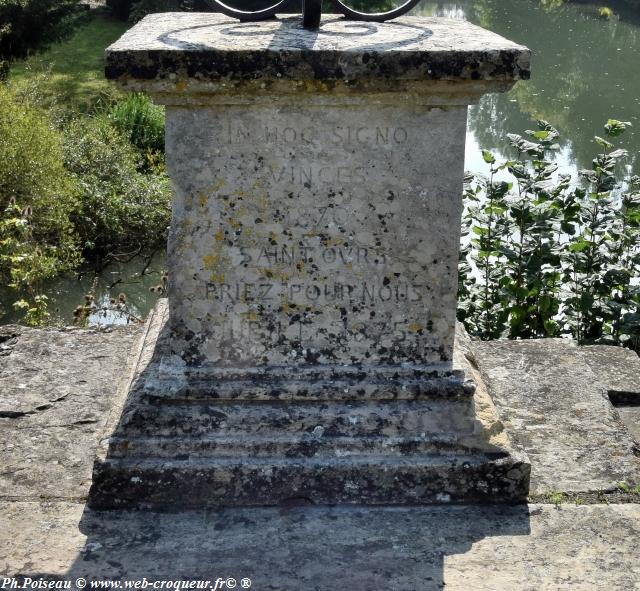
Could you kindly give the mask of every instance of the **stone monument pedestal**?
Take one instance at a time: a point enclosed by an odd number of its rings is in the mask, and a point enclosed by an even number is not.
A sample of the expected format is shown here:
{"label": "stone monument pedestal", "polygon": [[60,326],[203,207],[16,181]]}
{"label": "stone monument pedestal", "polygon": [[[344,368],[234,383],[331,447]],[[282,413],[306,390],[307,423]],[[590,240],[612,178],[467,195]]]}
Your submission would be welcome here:
{"label": "stone monument pedestal", "polygon": [[91,504],[95,507],[148,506],[265,505],[301,498],[320,503],[514,502],[527,497],[529,467],[526,458],[510,447],[488,397],[462,357],[454,355],[456,293],[467,106],[486,92],[506,91],[517,79],[528,77],[528,50],[463,21],[406,17],[387,23],[352,23],[330,16],[317,32],[304,30],[297,18],[242,24],[216,14],[171,13],[148,16],[107,50],[107,75],[126,88],[148,92],[167,107],[166,155],[174,187],[173,214],[168,251],[169,301],[158,306],[148,323],[145,339],[122,395],[121,415],[114,417],[95,467]]}

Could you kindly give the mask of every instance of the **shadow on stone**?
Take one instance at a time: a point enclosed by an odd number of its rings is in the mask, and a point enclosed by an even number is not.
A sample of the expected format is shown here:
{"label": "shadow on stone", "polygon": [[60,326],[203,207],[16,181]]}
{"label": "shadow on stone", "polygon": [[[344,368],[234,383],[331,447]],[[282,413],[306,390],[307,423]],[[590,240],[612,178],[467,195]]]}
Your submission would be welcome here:
{"label": "shadow on stone", "polygon": [[444,565],[446,557],[467,552],[472,545],[489,536],[518,536],[530,534],[528,506],[422,507],[403,508],[339,507],[243,508],[175,513],[85,511],[79,527],[87,537],[85,547],[65,576],[67,580],[86,579],[211,580],[234,578],[241,589],[240,580],[249,578],[254,589],[305,590],[347,589],[354,591],[385,589],[404,591],[439,589],[444,587]]}
{"label": "shadow on stone", "polygon": [[[224,506],[275,506],[300,497],[316,504],[346,503],[379,505],[439,503],[524,503],[528,492],[530,467],[526,456],[511,447],[484,387],[474,387],[470,366],[454,370],[466,378],[435,377],[432,384],[422,375],[415,386],[408,380],[404,392],[391,393],[397,378],[389,379],[389,388],[377,386],[375,399],[353,387],[336,386],[337,381],[324,377],[316,382],[328,385],[326,391],[314,389],[308,393],[296,384],[289,390],[291,375],[281,384],[270,382],[264,392],[263,375],[254,383],[208,379],[195,368],[192,374],[177,372],[167,360],[168,347],[167,306],[162,300],[150,318],[140,343],[131,358],[131,374],[122,386],[98,450],[89,502],[93,509],[138,508],[174,510]],[[340,379],[364,380],[359,374]]]}

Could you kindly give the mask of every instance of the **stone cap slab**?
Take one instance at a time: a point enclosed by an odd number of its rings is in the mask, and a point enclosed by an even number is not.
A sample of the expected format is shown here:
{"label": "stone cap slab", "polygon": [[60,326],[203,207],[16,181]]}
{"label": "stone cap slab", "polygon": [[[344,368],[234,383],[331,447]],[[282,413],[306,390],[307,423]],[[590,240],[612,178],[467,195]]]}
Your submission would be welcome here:
{"label": "stone cap slab", "polygon": [[264,83],[291,81],[316,81],[339,84],[378,83],[419,83],[439,81],[491,83],[503,91],[517,80],[530,78],[530,52],[527,48],[463,20],[431,17],[402,17],[386,23],[352,22],[336,15],[325,15],[319,31],[304,30],[299,16],[283,16],[274,20],[257,23],[243,23],[220,14],[210,13],[159,13],[147,16],[106,50],[106,76],[125,85],[132,80],[146,83],[149,89],[154,90],[153,82],[173,83],[175,91],[183,91],[186,85],[243,81]]}

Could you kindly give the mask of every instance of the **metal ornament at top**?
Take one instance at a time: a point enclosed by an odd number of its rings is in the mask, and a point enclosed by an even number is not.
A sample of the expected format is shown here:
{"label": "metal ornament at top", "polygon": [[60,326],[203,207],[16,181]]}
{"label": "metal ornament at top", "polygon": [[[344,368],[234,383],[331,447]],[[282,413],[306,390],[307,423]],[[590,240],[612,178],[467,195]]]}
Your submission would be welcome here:
{"label": "metal ornament at top", "polygon": [[[350,20],[363,21],[383,22],[403,15],[418,4],[421,0],[406,0],[399,6],[385,12],[369,13],[354,10],[339,0],[334,0],[334,4],[343,15]],[[237,9],[218,0],[206,0],[212,9],[245,22],[265,20],[274,17],[288,0],[279,0],[271,6],[255,11],[245,11]],[[318,29],[320,24],[322,9],[322,0],[302,0],[302,6],[303,26],[308,29]]]}

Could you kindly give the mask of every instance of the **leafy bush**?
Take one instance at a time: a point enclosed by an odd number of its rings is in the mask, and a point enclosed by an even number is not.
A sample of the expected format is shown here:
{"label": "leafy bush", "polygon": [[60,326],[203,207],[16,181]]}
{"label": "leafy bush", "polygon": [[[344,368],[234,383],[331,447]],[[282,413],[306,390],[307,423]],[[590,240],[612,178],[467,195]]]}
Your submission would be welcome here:
{"label": "leafy bush", "polygon": [[[486,150],[483,155],[490,168],[489,177],[474,175],[467,178],[465,189],[466,204],[465,221],[473,236],[462,252],[460,268],[459,318],[471,333],[485,339],[507,336],[518,339],[569,334],[581,342],[622,343],[640,349],[640,177],[617,178],[618,163],[627,153],[616,149],[609,140],[623,133],[628,123],[610,119],[605,126],[606,139],[594,138],[603,151],[594,158],[591,169],[580,171],[580,183],[575,184],[568,175],[558,175],[552,154],[559,149],[556,130],[544,121],[538,121],[538,130],[527,131],[528,138],[512,134],[508,136],[517,157],[501,164]],[[511,174],[512,180],[498,180],[506,171]]]}
{"label": "leafy bush", "polygon": [[140,251],[155,246],[164,240],[170,217],[169,192],[168,180],[165,174],[145,174],[139,171],[142,157],[121,132],[100,118],[82,117],[69,124],[65,131],[64,163],[82,190],[79,206],[72,219],[80,237],[83,250],[88,257],[104,257],[125,251]]}
{"label": "leafy bush", "polygon": [[29,298],[20,302],[20,306],[32,311],[33,318],[43,314],[46,300],[36,300],[42,282],[78,264],[80,259],[79,250],[70,217],[77,205],[77,187],[73,178],[63,166],[63,143],[61,134],[55,129],[44,112],[12,94],[6,86],[0,85],[0,280]]}
{"label": "leafy bush", "polygon": [[25,57],[31,50],[43,48],[52,42],[60,39],[69,34],[86,12],[80,5],[78,0],[0,0],[0,62],[18,58]]}
{"label": "leafy bush", "polygon": [[144,153],[150,152],[164,152],[164,135],[165,131],[164,112],[163,108],[152,103],[148,96],[142,93],[132,93],[112,105],[106,112],[107,119],[126,136],[131,143]]}
{"label": "leafy bush", "polygon": [[[14,289],[18,298],[15,307],[24,310],[27,323],[38,324],[47,320],[47,299],[42,293],[43,283],[61,273],[77,268],[84,259],[99,263],[113,254],[150,250],[163,242],[170,217],[168,184],[161,152],[152,152],[150,146],[157,146],[158,137],[139,129],[135,139],[146,152],[131,144],[126,135],[116,127],[117,121],[104,117],[59,117],[57,110],[38,107],[41,97],[36,84],[18,91],[7,85],[0,85],[0,282]],[[138,123],[158,132],[158,113],[145,97],[139,97],[140,106],[134,121],[149,119],[154,123]]]}

